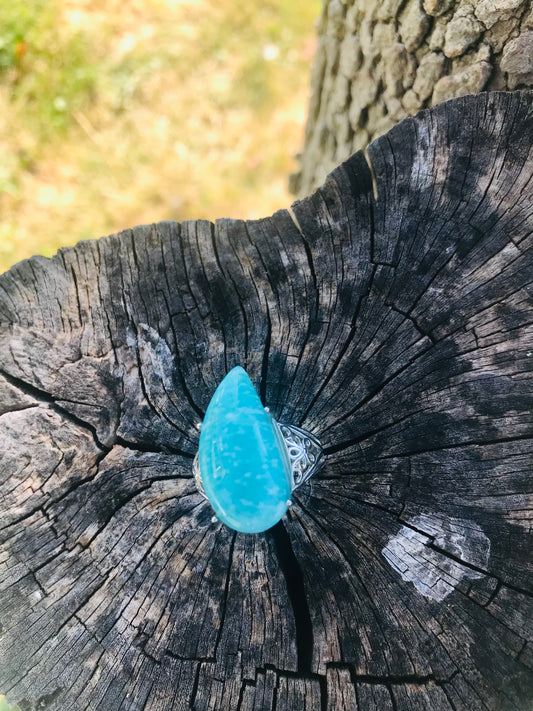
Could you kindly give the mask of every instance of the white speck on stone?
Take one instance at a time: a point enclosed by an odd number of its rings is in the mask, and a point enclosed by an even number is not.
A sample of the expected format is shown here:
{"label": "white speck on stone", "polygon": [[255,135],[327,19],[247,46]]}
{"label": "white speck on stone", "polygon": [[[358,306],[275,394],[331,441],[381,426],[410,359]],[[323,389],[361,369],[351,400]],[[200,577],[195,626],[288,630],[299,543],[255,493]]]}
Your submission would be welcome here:
{"label": "white speck on stone", "polygon": [[483,578],[483,573],[470,568],[468,564],[483,569],[487,568],[490,552],[490,541],[477,524],[471,521],[431,514],[416,516],[394,536],[389,541],[382,551],[383,556],[404,581],[411,582],[423,596],[440,602],[449,595],[461,581]]}

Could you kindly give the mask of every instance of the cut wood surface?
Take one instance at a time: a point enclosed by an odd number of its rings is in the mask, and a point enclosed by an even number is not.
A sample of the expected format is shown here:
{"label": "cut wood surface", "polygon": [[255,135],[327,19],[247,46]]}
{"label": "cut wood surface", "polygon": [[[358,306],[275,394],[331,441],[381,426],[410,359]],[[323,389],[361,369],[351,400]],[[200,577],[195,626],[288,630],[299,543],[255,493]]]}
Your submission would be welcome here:
{"label": "cut wood surface", "polygon": [[[24,711],[206,711],[423,711],[530,710],[533,696],[533,203],[533,93],[513,92],[459,98],[406,120],[369,146],[336,169],[315,194],[262,221],[168,222],[139,227],[20,263],[0,278],[0,692]],[[292,509],[274,529],[259,535],[238,534],[211,520],[211,508],[195,489],[191,466],[198,444],[198,426],[218,382],[235,364],[243,365],[276,419],[305,428],[320,438],[327,456],[321,472],[295,493]]]}

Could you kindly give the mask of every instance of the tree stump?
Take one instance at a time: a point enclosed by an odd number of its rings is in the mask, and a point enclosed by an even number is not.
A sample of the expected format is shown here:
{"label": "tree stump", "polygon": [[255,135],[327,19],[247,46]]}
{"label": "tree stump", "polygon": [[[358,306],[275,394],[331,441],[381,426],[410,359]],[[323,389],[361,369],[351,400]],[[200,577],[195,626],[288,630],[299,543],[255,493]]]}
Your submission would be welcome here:
{"label": "tree stump", "polygon": [[[142,226],[18,264],[0,278],[0,544],[0,691],[24,711],[176,711],[181,710],[296,711],[437,711],[530,709],[533,692],[533,503],[531,474],[533,443],[533,208],[533,92],[513,92],[458,98],[402,122],[368,148],[338,167],[316,193],[267,219],[172,222]],[[244,366],[276,420],[304,427],[321,439],[327,459],[319,474],[297,492],[288,515],[265,535],[238,534],[211,520],[211,508],[196,490],[191,472],[201,419],[217,383],[236,364]]]}

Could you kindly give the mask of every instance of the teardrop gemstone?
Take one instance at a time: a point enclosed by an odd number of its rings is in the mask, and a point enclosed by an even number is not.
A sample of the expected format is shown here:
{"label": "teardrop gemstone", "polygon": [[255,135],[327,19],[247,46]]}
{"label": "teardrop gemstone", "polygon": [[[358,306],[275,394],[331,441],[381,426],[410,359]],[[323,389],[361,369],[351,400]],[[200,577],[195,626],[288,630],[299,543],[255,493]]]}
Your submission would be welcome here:
{"label": "teardrop gemstone", "polygon": [[217,388],[208,406],[202,425],[199,444],[199,467],[204,491],[218,518],[229,527],[240,532],[255,533],[264,531],[276,524],[286,512],[292,489],[292,483],[290,463],[282,438],[273,419],[265,410],[250,379],[242,367],[236,366],[226,375]]}

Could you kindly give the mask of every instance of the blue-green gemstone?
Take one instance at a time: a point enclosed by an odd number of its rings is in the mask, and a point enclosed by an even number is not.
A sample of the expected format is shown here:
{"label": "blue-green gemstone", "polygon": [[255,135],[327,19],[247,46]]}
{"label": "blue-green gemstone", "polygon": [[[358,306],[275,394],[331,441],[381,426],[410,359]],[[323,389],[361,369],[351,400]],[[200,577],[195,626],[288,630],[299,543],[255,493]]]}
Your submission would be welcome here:
{"label": "blue-green gemstone", "polygon": [[292,489],[291,468],[285,445],[273,418],[266,412],[248,376],[241,366],[232,369],[224,378],[216,390],[209,404],[202,424],[199,446],[199,465],[204,491],[218,518],[228,526],[238,531],[250,533],[262,532],[276,524],[286,512]]}

